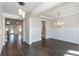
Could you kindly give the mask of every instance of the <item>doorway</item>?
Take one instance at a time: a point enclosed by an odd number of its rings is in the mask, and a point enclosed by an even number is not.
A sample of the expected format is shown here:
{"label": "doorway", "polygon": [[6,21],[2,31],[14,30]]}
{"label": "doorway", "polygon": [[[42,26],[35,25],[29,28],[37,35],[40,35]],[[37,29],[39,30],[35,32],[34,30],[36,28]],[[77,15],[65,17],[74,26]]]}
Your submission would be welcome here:
{"label": "doorway", "polygon": [[7,42],[8,43],[12,44],[19,43],[17,44],[21,45],[23,41],[23,20],[19,20],[15,19],[5,18],[5,38]]}

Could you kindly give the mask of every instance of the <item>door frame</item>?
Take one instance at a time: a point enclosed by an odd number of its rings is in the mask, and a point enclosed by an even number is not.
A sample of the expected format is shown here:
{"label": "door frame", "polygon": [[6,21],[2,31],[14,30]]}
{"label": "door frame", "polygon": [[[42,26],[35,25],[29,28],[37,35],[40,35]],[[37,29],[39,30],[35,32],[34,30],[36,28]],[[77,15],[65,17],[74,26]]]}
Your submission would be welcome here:
{"label": "door frame", "polygon": [[10,15],[8,15],[8,17],[4,15],[3,14],[4,26],[4,39],[5,41],[4,46],[7,41],[5,38],[5,31],[6,33],[5,28],[6,30],[5,26],[5,22],[6,18],[13,19],[22,20],[23,24],[22,23],[23,28],[22,26],[23,32],[23,42],[24,40],[24,20],[21,18],[14,17],[16,18],[10,17]]}

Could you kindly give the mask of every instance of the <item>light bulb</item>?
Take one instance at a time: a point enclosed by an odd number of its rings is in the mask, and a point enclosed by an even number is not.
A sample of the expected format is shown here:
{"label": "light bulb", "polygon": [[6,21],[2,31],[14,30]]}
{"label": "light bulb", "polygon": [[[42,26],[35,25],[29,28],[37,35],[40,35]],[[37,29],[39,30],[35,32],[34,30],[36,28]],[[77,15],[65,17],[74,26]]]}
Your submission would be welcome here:
{"label": "light bulb", "polygon": [[61,24],[58,20],[57,25],[61,25]]}
{"label": "light bulb", "polygon": [[8,28],[4,29],[7,31],[8,31]]}
{"label": "light bulb", "polygon": [[14,31],[15,30],[11,29],[11,33],[14,33]]}
{"label": "light bulb", "polygon": [[22,17],[25,18],[25,12],[22,12]]}
{"label": "light bulb", "polygon": [[61,22],[62,26],[64,23],[65,22]]}
{"label": "light bulb", "polygon": [[10,22],[5,22],[8,24],[10,24]]}

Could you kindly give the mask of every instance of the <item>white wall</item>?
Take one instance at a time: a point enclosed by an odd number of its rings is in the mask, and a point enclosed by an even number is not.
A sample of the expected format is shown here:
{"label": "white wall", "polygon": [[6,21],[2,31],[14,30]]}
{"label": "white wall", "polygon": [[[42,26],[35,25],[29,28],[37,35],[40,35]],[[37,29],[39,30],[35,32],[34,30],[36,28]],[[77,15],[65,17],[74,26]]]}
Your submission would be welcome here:
{"label": "white wall", "polygon": [[[78,26],[79,28],[78,24],[79,20],[75,18],[79,17],[79,16],[70,17],[69,15],[69,17],[65,17],[63,18],[64,24],[62,27],[58,28],[53,24],[58,20],[45,20],[46,22],[46,36],[47,40],[49,38],[54,38],[60,40],[74,43],[78,43],[78,39],[79,39],[78,37],[79,33],[78,34],[79,30]],[[34,42],[41,40],[41,37],[42,25],[41,21],[45,19],[35,18],[37,17],[32,17],[31,19],[31,23],[30,26],[31,24],[30,28],[30,32],[29,30],[30,34],[30,41],[31,43]],[[74,21],[74,19],[75,19],[75,20]]]}
{"label": "white wall", "polygon": [[4,19],[2,15],[2,11],[1,4],[0,5],[0,53],[1,55],[2,48],[5,43],[5,31],[4,33],[5,29],[5,25],[4,27],[5,23]]}
{"label": "white wall", "polygon": [[29,40],[30,42],[30,15],[28,13],[25,17],[24,21],[22,22],[24,22],[23,26],[24,32],[23,30],[24,34],[24,41],[29,44],[30,44]]}
{"label": "white wall", "polygon": [[42,22],[40,21],[46,21],[46,38],[48,38],[52,37],[52,33],[51,30],[52,32],[51,26],[52,22],[47,20],[36,17],[31,17],[30,26],[30,41],[31,43],[34,42],[41,40],[41,35],[42,31],[41,33],[42,29]]}
{"label": "white wall", "polygon": [[31,24],[30,22],[31,27],[30,32],[30,41],[33,42],[41,40],[41,19],[36,18],[32,17],[31,20]]}
{"label": "white wall", "polygon": [[[54,38],[59,40],[62,40],[62,41],[67,41],[67,42],[76,43],[77,44],[78,43],[79,44],[79,7],[75,7],[75,5],[79,4],[79,3],[65,3],[65,4],[53,10],[52,10],[51,14],[53,14],[52,16],[54,16],[55,17],[55,19],[52,20],[52,31],[51,31],[52,32],[52,37],[51,38]],[[57,26],[54,25],[54,24],[56,21],[59,21],[59,19],[58,18],[56,18],[56,14],[58,9],[60,10],[60,13],[62,17],[60,19],[61,19],[61,21],[63,21],[64,22],[64,25],[61,27],[60,28],[57,28]],[[54,13],[54,14],[53,14]]]}
{"label": "white wall", "polygon": [[78,38],[79,40],[78,35],[79,30],[78,27],[78,21],[79,23],[78,19],[75,19],[78,17],[79,17],[79,16],[76,16],[72,17],[68,16],[70,17],[65,17],[63,18],[64,24],[62,27],[58,28],[54,25],[54,22],[56,22],[56,20],[54,21],[52,21],[52,38],[58,39],[64,41],[75,43],[78,43]]}

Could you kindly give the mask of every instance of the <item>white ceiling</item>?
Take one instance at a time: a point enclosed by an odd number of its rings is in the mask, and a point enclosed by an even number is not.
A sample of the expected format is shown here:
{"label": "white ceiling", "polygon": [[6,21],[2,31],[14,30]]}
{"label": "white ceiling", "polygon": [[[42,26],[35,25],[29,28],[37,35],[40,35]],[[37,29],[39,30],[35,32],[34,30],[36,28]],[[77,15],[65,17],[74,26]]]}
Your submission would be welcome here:
{"label": "white ceiling", "polygon": [[60,17],[62,17],[72,15],[79,13],[79,2],[66,2],[62,3],[63,4],[56,6],[58,7],[52,8],[49,10],[39,15],[38,17],[46,19],[50,20],[49,19],[53,20],[51,19],[56,19],[58,16],[59,18],[58,13],[59,11],[60,13]]}
{"label": "white ceiling", "polygon": [[1,2],[3,10],[4,13],[8,13],[18,15],[19,11],[18,11],[20,7],[25,13],[27,13],[31,12],[35,9],[41,4],[43,3],[41,2],[25,2],[26,5],[25,6],[21,6],[17,3],[19,2]]}
{"label": "white ceiling", "polygon": [[[1,2],[2,5],[2,8],[4,13],[7,13],[11,15],[12,14],[16,16],[19,16],[19,9],[22,9],[22,11],[24,11],[26,14],[31,13],[32,16],[36,16],[37,15],[39,16],[41,13],[43,13],[42,15],[45,16],[46,15],[46,13],[50,16],[50,15],[48,14],[49,12],[48,13],[44,11],[47,11],[47,10],[51,9],[51,8],[54,9],[57,6],[61,5],[63,2],[62,3],[61,2],[24,2],[25,3],[25,6],[21,6],[18,4],[18,2]],[[19,18],[19,17],[15,17],[15,18]],[[45,13],[44,12],[45,12]],[[51,13],[51,12],[50,12]],[[47,17],[47,16],[46,17]]]}

